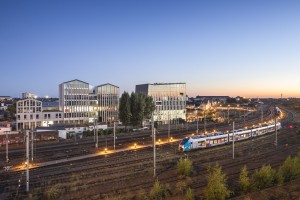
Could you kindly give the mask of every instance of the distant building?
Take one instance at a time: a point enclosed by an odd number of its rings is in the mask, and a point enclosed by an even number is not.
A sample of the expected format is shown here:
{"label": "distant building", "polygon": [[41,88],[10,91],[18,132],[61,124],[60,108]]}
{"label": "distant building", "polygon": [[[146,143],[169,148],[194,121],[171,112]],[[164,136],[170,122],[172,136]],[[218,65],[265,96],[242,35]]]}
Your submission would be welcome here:
{"label": "distant building", "polygon": [[38,97],[34,94],[29,92],[26,92],[22,93],[22,99],[33,98],[34,98]]}
{"label": "distant building", "polygon": [[29,98],[17,101],[16,106],[16,120],[17,124],[16,126],[17,130],[30,129],[34,128],[38,126],[48,126],[54,124],[58,124],[63,122],[63,112],[62,112],[58,110],[54,111],[55,110],[49,111],[44,111],[42,106],[42,102],[35,99],[34,99]]}
{"label": "distant building", "polygon": [[155,103],[156,107],[154,114],[154,120],[163,123],[168,123],[169,120],[174,120],[180,118],[186,121],[186,83],[155,83],[153,84],[146,84],[136,85],[135,92],[138,93],[143,93],[149,96],[152,96]]}

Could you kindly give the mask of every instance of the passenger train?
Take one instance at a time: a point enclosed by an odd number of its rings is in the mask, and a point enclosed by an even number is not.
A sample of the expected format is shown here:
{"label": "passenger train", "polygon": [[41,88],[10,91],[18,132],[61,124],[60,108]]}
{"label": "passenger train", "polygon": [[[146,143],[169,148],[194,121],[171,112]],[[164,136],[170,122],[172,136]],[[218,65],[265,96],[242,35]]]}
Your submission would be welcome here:
{"label": "passenger train", "polygon": [[[234,136],[234,142],[248,139],[254,137],[260,136],[275,131],[275,123],[273,122],[274,123],[264,124],[265,125],[255,127],[251,129],[243,129],[235,130],[234,132],[222,133],[224,132],[219,132],[212,134],[207,134],[203,136],[202,135],[198,135],[184,138],[179,144],[179,151],[185,152],[190,151],[195,149],[199,149],[216,146],[229,143],[232,142]],[[282,123],[278,122],[276,124],[277,130],[281,129],[281,124]]]}

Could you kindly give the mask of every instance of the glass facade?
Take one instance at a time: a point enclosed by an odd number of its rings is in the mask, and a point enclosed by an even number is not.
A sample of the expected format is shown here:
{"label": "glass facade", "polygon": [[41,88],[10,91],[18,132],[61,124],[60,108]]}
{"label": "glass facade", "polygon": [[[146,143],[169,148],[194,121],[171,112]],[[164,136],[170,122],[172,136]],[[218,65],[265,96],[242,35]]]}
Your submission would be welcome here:
{"label": "glass facade", "polygon": [[85,82],[78,80],[72,80],[74,81],[65,82],[61,84],[60,85],[60,107],[61,109],[64,113],[64,117],[65,121],[69,121],[69,123],[82,123],[89,120],[89,84]]}
{"label": "glass facade", "polygon": [[143,93],[153,97],[156,105],[156,109],[154,113],[154,121],[161,121],[162,123],[166,123],[170,120],[172,120],[180,118],[186,120],[186,83],[156,83],[154,84],[150,84],[136,85],[136,93]]}
{"label": "glass facade", "polygon": [[98,117],[98,121],[100,122],[104,122],[108,123],[113,122],[118,120],[119,94],[120,92],[119,87],[109,84],[106,84],[95,87],[94,92],[94,100],[96,96],[96,109]]}

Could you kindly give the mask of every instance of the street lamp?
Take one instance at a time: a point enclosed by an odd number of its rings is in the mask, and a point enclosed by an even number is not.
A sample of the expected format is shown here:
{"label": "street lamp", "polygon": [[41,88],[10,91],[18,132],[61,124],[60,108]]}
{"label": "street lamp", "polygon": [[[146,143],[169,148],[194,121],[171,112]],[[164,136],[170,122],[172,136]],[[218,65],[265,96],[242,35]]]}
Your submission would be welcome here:
{"label": "street lamp", "polygon": [[228,120],[228,125],[229,123],[229,109],[230,105],[229,104],[227,108],[228,114],[227,118]]}

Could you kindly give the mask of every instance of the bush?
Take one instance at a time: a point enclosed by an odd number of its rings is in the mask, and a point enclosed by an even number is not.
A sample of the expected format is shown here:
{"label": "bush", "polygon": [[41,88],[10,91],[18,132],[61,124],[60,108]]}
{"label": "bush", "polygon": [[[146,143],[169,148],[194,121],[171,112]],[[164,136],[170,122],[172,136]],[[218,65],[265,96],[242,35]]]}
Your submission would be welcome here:
{"label": "bush", "polygon": [[208,173],[207,178],[208,182],[207,186],[204,191],[206,199],[211,200],[223,200],[228,197],[230,196],[231,192],[227,187],[226,181],[227,181],[226,175],[223,173],[221,168],[217,163],[217,165],[208,169]]}
{"label": "bush", "polygon": [[241,170],[239,178],[239,184],[241,191],[245,193],[249,191],[250,187],[250,179],[248,175],[248,172],[246,164]]}
{"label": "bush", "polygon": [[189,188],[186,190],[185,199],[186,200],[194,200],[195,199],[193,191],[191,188]]}
{"label": "bush", "polygon": [[185,158],[185,159],[180,158],[177,164],[177,168],[178,172],[179,175],[188,176],[191,174],[192,170],[192,162],[189,158]]}
{"label": "bush", "polygon": [[167,193],[164,188],[160,184],[158,180],[157,179],[153,186],[150,192],[150,198],[156,200],[160,200],[167,196]]}
{"label": "bush", "polygon": [[45,195],[48,200],[52,200],[56,199],[60,196],[62,192],[61,185],[57,184],[58,185],[54,185],[46,190],[45,193]]}
{"label": "bush", "polygon": [[280,167],[278,171],[278,176],[282,176],[284,182],[287,182],[296,178],[300,176],[300,157],[296,156],[297,157],[292,157],[290,155]]}
{"label": "bush", "polygon": [[272,169],[270,165],[265,166],[264,164],[260,169],[261,170],[256,170],[252,177],[252,184],[254,189],[260,189],[272,186],[274,184],[275,178],[275,173],[276,173],[274,169]]}

